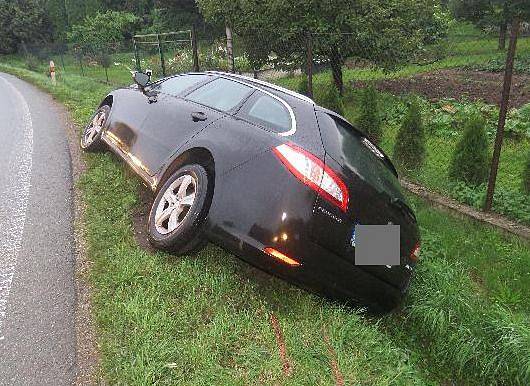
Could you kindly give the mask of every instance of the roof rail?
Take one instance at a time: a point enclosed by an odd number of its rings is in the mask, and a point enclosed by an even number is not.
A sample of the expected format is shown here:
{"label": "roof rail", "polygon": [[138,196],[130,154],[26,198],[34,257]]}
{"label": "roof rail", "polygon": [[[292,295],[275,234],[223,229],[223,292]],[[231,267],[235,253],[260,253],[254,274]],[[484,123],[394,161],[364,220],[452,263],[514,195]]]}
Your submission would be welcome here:
{"label": "roof rail", "polygon": [[237,74],[218,71],[205,71],[208,73],[222,75],[236,78],[259,84],[287,94],[294,97],[302,100],[312,104],[316,103],[310,98],[306,96],[283,87],[261,80]]}

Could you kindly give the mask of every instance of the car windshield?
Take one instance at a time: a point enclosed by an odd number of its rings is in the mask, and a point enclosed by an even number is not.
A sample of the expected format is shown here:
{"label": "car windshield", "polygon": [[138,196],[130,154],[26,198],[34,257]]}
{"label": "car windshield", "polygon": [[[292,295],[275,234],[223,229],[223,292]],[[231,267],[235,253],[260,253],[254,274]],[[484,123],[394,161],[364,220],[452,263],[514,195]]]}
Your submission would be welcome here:
{"label": "car windshield", "polygon": [[346,166],[362,178],[379,191],[388,193],[390,196],[404,200],[400,187],[399,182],[387,160],[385,155],[376,148],[369,140],[364,137],[346,122],[322,112],[318,112],[318,118],[324,144],[327,153],[336,160],[343,160]]}

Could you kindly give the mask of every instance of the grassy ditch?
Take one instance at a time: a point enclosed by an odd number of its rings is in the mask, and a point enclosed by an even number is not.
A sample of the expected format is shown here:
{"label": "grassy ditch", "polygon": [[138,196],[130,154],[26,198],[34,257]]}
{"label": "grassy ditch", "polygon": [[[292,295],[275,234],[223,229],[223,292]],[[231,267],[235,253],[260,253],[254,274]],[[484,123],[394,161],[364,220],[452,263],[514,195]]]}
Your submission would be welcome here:
{"label": "grassy ditch", "polygon": [[[178,258],[162,253],[149,253],[139,247],[133,236],[131,212],[139,205],[139,181],[110,153],[86,156],[87,168],[80,184],[87,205],[85,217],[88,252],[94,264],[91,275],[95,290],[94,301],[104,376],[110,383],[133,384],[279,384],[360,384],[437,384],[451,380],[478,383],[524,384],[530,382],[530,322],[525,297],[529,289],[530,248],[515,238],[508,238],[474,223],[455,219],[414,200],[423,236],[423,256],[406,305],[400,313],[377,318],[323,300],[258,271],[211,244],[198,255]],[[45,76],[0,63],[0,70],[13,73],[52,93],[69,108],[76,123],[81,127],[109,87],[74,75],[65,84],[51,86]]]}

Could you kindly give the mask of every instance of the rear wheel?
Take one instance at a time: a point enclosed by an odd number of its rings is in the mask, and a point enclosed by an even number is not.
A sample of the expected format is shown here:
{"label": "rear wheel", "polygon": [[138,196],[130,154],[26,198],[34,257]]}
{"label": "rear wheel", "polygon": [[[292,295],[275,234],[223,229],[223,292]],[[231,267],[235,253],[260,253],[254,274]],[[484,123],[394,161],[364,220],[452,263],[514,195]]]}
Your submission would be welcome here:
{"label": "rear wheel", "polygon": [[91,152],[100,151],[104,149],[104,144],[101,138],[102,131],[106,124],[110,113],[111,108],[107,105],[103,105],[93,114],[89,122],[85,127],[85,129],[81,138],[81,147],[83,150]]}
{"label": "rear wheel", "polygon": [[209,209],[208,194],[209,184],[207,171],[199,164],[191,164],[182,167],[169,177],[157,194],[151,208],[148,223],[148,239],[153,246],[179,255],[191,253],[203,247],[207,243],[203,229],[206,216]]}

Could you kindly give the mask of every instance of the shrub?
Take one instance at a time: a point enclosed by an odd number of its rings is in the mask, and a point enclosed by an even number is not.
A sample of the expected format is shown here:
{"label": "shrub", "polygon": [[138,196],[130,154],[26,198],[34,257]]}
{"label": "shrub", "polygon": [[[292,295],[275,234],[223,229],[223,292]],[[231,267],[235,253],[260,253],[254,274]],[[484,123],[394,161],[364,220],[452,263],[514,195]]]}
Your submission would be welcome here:
{"label": "shrub", "polygon": [[487,181],[489,170],[489,148],[484,119],[479,114],[473,114],[465,123],[463,136],[457,144],[449,168],[449,175],[452,179],[465,182],[474,185],[479,185]]}
{"label": "shrub", "polygon": [[523,189],[529,196],[530,194],[530,150],[527,155],[526,163],[525,168],[523,172]]}
{"label": "shrub", "polygon": [[342,99],[336,87],[333,82],[332,82],[327,85],[316,91],[315,98],[318,104],[341,115],[344,115],[344,107]]}
{"label": "shrub", "polygon": [[371,86],[366,88],[365,88],[361,94],[360,103],[360,113],[357,119],[356,124],[357,128],[359,129],[369,137],[372,142],[379,144],[381,140],[382,134],[381,120],[378,108],[377,97],[377,91]]}
{"label": "shrub", "polygon": [[405,169],[410,170],[418,169],[423,163],[425,156],[425,137],[423,124],[420,109],[418,102],[415,100],[410,103],[405,118],[397,135],[394,150],[394,156],[400,166]]}
{"label": "shrub", "polygon": [[306,74],[303,74],[298,84],[297,91],[299,93],[308,96],[309,91],[308,88],[308,78]]}

